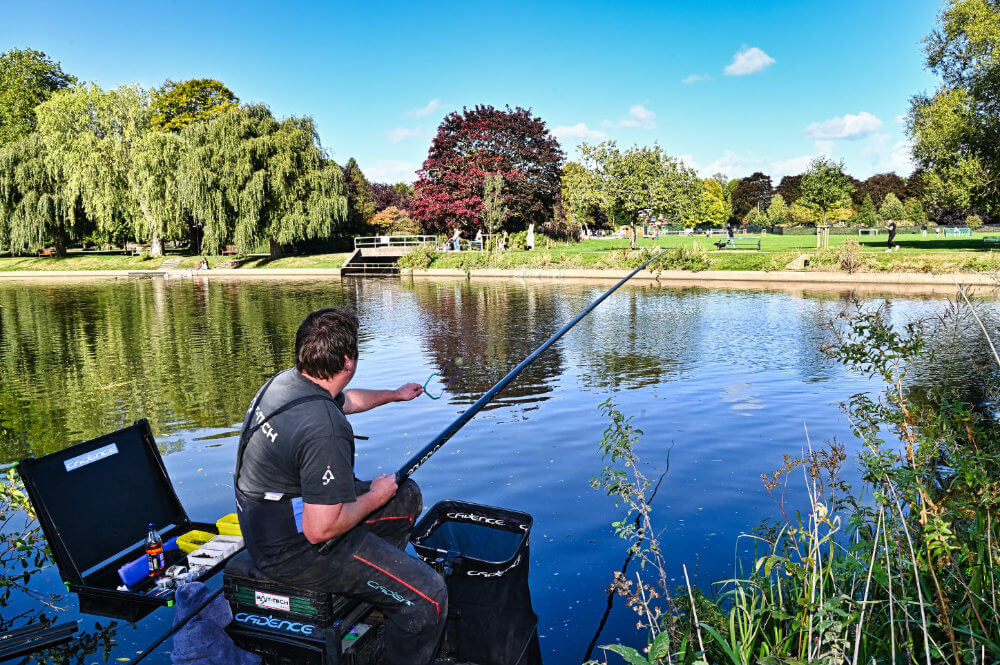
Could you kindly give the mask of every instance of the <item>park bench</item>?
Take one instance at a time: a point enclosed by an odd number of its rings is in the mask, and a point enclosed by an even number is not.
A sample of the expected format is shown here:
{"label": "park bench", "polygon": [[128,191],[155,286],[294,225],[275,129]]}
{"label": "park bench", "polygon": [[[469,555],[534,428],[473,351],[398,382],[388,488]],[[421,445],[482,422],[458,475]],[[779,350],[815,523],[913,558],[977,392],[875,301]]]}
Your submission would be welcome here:
{"label": "park bench", "polygon": [[973,234],[971,228],[965,227],[946,227],[944,230],[944,237],[972,237]]}
{"label": "park bench", "polygon": [[1000,247],[1000,235],[991,235],[989,236],[984,236],[982,240],[984,249],[987,248]]}
{"label": "park bench", "polygon": [[49,247],[47,248],[43,248],[38,250],[38,257],[56,257],[56,249],[53,247]]}
{"label": "park bench", "polygon": [[740,248],[755,249],[759,251],[761,246],[761,239],[757,237],[734,237],[722,239],[714,243],[720,250],[729,247],[736,249]]}
{"label": "park bench", "polygon": [[237,250],[235,245],[226,245],[223,249],[221,253],[223,255],[237,255]]}
{"label": "park bench", "polygon": [[858,233],[859,237],[865,235],[878,236],[879,232],[879,228],[859,228]]}

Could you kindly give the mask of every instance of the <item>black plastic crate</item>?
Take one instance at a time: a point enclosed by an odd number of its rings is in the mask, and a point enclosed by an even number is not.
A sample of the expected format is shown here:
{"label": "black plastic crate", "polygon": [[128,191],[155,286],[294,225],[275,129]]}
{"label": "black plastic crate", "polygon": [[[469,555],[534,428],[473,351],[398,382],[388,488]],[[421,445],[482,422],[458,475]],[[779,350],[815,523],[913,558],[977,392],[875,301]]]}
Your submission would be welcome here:
{"label": "black plastic crate", "polygon": [[[262,656],[262,665],[364,665],[379,639],[384,621],[379,613],[373,610],[371,605],[359,603],[342,618],[325,627],[296,620],[286,614],[234,610],[234,620],[226,629],[235,644],[246,651]],[[352,631],[362,632],[352,636]]]}
{"label": "black plastic crate", "polygon": [[[27,458],[16,464],[62,579],[70,592],[78,594],[81,612],[137,621],[158,607],[173,605],[173,592],[158,596],[149,595],[155,583],[150,579],[127,591],[117,590],[122,583],[117,571],[119,567],[143,555],[148,523],[155,523],[164,542],[194,529],[217,534],[216,525],[191,521],[174,491],[147,420],[141,419],[129,427],[39,458]],[[178,549],[164,552],[168,566],[182,562],[186,555]],[[225,562],[221,562],[198,577],[202,582],[222,569]]]}
{"label": "black plastic crate", "polygon": [[318,592],[277,582],[266,577],[255,567],[248,553],[244,551],[231,559],[226,566],[223,577],[226,597],[234,608],[234,612],[267,612],[285,619],[311,624],[321,627],[328,627],[344,619],[361,603],[357,600],[327,592]]}

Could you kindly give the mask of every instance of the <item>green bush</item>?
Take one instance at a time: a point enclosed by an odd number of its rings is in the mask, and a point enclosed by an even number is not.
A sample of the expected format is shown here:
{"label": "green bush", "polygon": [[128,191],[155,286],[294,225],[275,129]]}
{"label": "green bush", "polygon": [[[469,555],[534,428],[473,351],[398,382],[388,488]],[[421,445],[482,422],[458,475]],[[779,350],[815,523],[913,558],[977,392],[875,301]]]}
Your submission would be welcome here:
{"label": "green bush", "polygon": [[965,223],[967,227],[974,231],[981,228],[983,226],[983,222],[982,218],[978,215],[971,215],[966,218]]}
{"label": "green bush", "polygon": [[[522,250],[526,249],[526,245],[527,231],[520,231],[509,235],[508,242],[508,248],[512,250]],[[536,246],[538,246],[538,234],[536,234]]]}
{"label": "green bush", "polygon": [[427,244],[422,244],[415,247],[399,258],[398,264],[401,268],[418,269],[428,269],[439,255],[434,246]]}

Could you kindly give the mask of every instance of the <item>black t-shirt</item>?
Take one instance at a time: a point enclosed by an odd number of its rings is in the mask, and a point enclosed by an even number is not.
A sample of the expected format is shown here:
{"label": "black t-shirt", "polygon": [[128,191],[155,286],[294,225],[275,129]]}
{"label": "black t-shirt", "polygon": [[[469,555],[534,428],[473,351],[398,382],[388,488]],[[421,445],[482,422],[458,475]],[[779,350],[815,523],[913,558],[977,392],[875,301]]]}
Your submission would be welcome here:
{"label": "black t-shirt", "polygon": [[[279,374],[268,387],[256,408],[251,407],[244,422],[244,429],[265,420],[246,444],[237,482],[239,517],[246,546],[258,568],[287,564],[298,558],[305,567],[315,550],[301,532],[301,503],[328,505],[351,502],[356,499],[353,474],[354,440],[353,430],[342,410],[345,398],[342,393],[332,400],[327,391],[292,368]],[[271,418],[267,417],[289,402],[305,396],[326,397],[300,404]]]}

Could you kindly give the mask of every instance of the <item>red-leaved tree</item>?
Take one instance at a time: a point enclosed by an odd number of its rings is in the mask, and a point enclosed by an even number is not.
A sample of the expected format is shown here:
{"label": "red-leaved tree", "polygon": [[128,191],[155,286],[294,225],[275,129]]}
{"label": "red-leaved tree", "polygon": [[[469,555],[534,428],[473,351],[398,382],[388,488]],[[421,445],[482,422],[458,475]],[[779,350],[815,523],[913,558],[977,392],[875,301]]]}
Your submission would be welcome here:
{"label": "red-leaved tree", "polygon": [[541,227],[551,222],[559,212],[560,173],[564,155],[557,140],[548,131],[543,121],[522,108],[500,110],[488,105],[479,105],[474,108],[452,113],[445,117],[432,144],[427,158],[418,174],[411,212],[426,230],[434,232],[449,232],[457,226],[466,231],[482,228],[483,195],[487,176],[498,174],[503,177],[502,199],[508,214],[503,227],[510,231],[522,230],[531,222]]}

